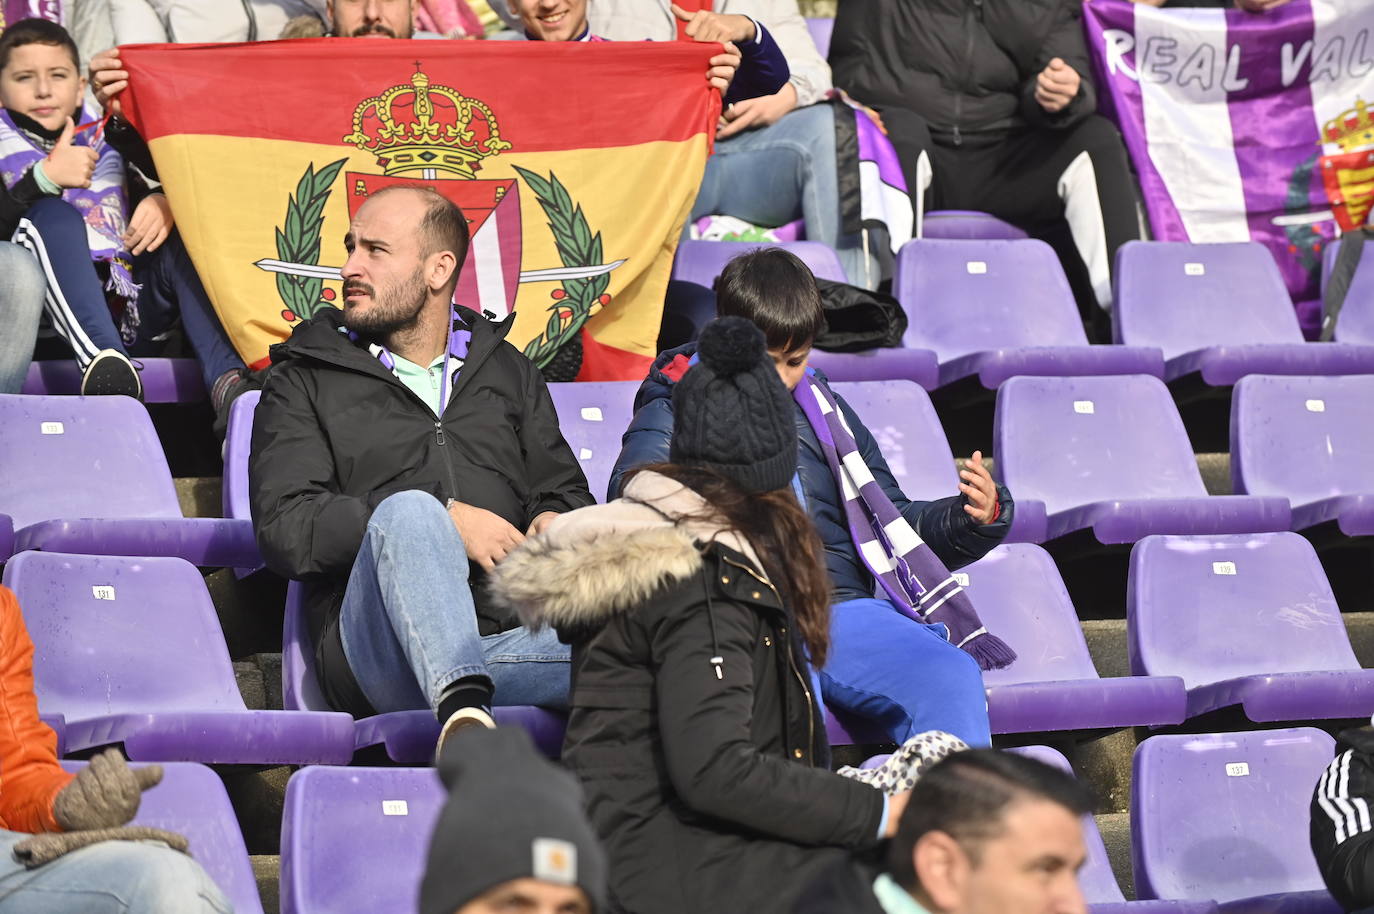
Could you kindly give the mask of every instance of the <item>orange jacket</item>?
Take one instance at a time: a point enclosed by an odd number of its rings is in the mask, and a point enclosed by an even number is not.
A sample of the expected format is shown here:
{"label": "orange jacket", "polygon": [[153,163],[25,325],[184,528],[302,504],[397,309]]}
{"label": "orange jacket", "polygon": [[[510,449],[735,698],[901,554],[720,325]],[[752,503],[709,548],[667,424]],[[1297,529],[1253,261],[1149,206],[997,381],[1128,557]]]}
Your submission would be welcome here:
{"label": "orange jacket", "polygon": [[34,688],[32,661],[34,646],[26,629],[16,595],[7,588],[0,586],[0,829],[30,833],[61,831],[52,813],[54,797],[75,777],[59,767],[56,754],[56,733],[40,720]]}

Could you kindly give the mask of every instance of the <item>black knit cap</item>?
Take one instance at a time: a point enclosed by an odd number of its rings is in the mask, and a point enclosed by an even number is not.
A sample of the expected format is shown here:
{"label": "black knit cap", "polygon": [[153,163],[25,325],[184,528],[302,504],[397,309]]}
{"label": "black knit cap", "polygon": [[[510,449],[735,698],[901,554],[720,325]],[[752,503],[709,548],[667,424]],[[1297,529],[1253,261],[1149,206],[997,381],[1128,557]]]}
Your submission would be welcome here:
{"label": "black knit cap", "polygon": [[698,348],[699,361],[686,372],[673,391],[674,425],[669,458],[672,463],[716,470],[750,493],[763,493],[787,487],[796,473],[798,445],[792,397],[778,375],[767,352],[763,333],[745,318],[730,316],[711,321],[700,333]]}
{"label": "black knit cap", "polygon": [[596,912],[606,911],[607,864],[603,850],[584,813],[582,787],[571,773],[539,755],[526,732],[517,726],[494,729],[471,728],[454,736],[446,743],[439,774],[451,793],[432,834],[420,895],[419,914],[450,914],[500,884],[523,878],[577,886],[584,891]]}

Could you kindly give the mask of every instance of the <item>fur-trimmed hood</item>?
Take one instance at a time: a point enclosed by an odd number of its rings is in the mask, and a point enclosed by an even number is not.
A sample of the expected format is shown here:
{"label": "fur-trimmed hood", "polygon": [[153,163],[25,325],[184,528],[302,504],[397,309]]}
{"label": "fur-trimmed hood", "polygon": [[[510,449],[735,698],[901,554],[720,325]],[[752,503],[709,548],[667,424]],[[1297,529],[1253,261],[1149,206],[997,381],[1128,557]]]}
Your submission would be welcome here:
{"label": "fur-trimmed hood", "polygon": [[749,542],[716,522],[699,520],[706,502],[692,490],[662,475],[645,472],[635,477],[625,489],[625,496],[607,504],[587,507],[559,516],[543,534],[528,539],[501,562],[490,576],[490,595],[497,604],[516,611],[524,624],[533,628],[595,624],[644,604],[657,591],[697,574],[703,563],[698,543],[718,542],[746,556],[756,570],[761,566]]}

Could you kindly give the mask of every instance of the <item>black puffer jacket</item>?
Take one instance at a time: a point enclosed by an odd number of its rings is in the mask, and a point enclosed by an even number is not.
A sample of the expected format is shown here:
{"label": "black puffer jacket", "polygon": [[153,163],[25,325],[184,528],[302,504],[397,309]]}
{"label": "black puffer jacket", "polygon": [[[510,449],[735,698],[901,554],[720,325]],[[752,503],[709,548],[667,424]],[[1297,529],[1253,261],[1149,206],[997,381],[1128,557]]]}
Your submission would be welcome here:
{"label": "black puffer jacket", "polygon": [[[973,134],[1004,131],[1021,126],[1064,128],[1095,111],[1096,99],[1081,21],[1081,0],[845,0],[839,5],[829,55],[836,86],[848,91],[854,98],[880,109],[888,106],[908,108],[925,118],[937,140],[957,145]],[[1048,115],[1034,100],[1035,78],[1055,56],[1061,58],[1082,76],[1082,87],[1073,102],[1058,114]]]}
{"label": "black puffer jacket", "polygon": [[[309,584],[310,618],[325,693],[339,709],[365,713],[338,643],[337,618],[344,588],[373,510],[389,495],[410,490],[426,491],[442,502],[449,498],[492,511],[522,530],[542,511],[562,512],[593,503],[584,475],[560,431],[553,403],[538,369],[504,339],[512,319],[495,325],[467,309],[459,309],[460,320],[473,332],[468,353],[441,419],[361,345],[342,332],[342,311],[328,309],[297,327],[288,341],[271,348],[273,366],[256,411],[249,471],[251,509],[259,547],[269,569]],[[469,569],[482,634],[500,632],[519,625],[514,617],[492,607],[485,594],[485,574],[474,562]]]}
{"label": "black puffer jacket", "polygon": [[[961,494],[928,502],[912,501],[901,491],[869,430],[842,397],[835,396],[853,433],[865,462],[893,504],[951,571],[980,559],[1005,537],[1014,518],[1014,502],[1007,488],[998,485],[1001,513],[995,524],[979,525],[962,510],[966,500]],[[875,582],[861,561],[848,528],[839,490],[816,435],[801,409],[794,409],[799,442],[798,472],[806,507],[824,544],[828,569],[836,602],[873,596]],[[610,480],[608,498],[618,497],[625,474],[633,468],[667,460],[673,425],[672,389],[696,349],[695,342],[661,353],[636,395],[635,413]],[[816,371],[815,378],[826,384],[823,374]]]}
{"label": "black puffer jacket", "polygon": [[567,514],[507,557],[492,576],[493,594],[516,608],[530,624],[552,624],[573,646],[571,709],[562,757],[584,783],[590,817],[604,842],[611,865],[612,911],[640,914],[699,914],[706,912],[789,912],[812,867],[843,858],[843,849],[876,845],[885,802],[878,790],[831,773],[824,725],[790,615],[737,538],[693,524],[676,525],[667,519],[693,514],[703,505],[699,497],[657,474],[640,474],[628,486],[627,499]]}

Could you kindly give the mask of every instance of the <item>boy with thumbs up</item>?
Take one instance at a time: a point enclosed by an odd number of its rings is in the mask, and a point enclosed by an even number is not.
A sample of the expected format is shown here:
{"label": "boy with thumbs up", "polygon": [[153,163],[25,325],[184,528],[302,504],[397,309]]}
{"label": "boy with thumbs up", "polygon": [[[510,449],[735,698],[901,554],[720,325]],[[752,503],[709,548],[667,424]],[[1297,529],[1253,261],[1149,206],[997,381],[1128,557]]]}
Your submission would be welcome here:
{"label": "boy with thumbs up", "polygon": [[12,198],[27,202],[12,239],[35,254],[46,276],[45,316],[55,333],[69,345],[83,374],[81,393],[142,396],[142,383],[130,356],[159,354],[158,341],[180,317],[188,340],[201,361],[206,385],[211,392],[241,378],[242,362],[229,344],[175,229],[171,208],[160,192],[147,148],[127,124],[113,122],[106,131],[97,112],[85,110],[81,102],[85,87],[74,42],[62,26],[38,18],[14,22],[0,36],[0,181]]}

